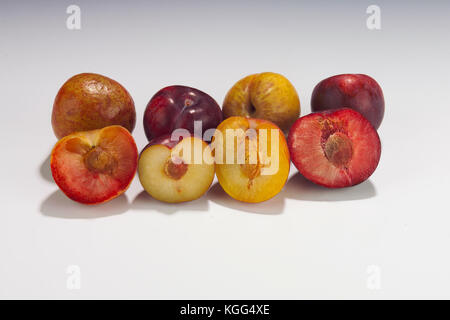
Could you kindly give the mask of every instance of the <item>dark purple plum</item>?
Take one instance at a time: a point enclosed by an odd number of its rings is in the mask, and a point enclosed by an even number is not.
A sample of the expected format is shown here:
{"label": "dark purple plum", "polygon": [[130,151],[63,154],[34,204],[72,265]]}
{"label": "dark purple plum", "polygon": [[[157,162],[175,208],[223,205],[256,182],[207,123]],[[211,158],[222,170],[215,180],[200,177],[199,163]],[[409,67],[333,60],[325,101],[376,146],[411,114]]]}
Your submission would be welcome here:
{"label": "dark purple plum", "polygon": [[176,85],[163,88],[152,97],[147,106],[144,115],[144,128],[146,136],[149,141],[160,136],[172,133],[174,129],[182,128],[187,129],[190,133],[194,134],[194,121],[201,121],[202,125],[202,135],[207,129],[216,128],[223,118],[222,111],[216,101],[209,95],[197,89],[185,86]]}

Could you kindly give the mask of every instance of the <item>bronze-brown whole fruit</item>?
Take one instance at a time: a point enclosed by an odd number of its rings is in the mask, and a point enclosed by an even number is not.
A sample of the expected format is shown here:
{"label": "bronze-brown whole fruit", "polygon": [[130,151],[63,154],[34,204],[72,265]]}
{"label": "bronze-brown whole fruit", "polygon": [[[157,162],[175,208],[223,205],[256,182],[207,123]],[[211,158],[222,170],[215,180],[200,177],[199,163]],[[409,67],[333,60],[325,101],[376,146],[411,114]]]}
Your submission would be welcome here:
{"label": "bronze-brown whole fruit", "polygon": [[136,119],[136,113],[133,99],[125,88],[115,80],[109,78],[98,74],[88,73],[83,73],[74,76],[67,80],[60,89],[54,101],[52,116],[52,124],[55,135],[58,139],[75,132],[99,129],[113,125],[120,125],[126,128],[131,133],[135,127]]}

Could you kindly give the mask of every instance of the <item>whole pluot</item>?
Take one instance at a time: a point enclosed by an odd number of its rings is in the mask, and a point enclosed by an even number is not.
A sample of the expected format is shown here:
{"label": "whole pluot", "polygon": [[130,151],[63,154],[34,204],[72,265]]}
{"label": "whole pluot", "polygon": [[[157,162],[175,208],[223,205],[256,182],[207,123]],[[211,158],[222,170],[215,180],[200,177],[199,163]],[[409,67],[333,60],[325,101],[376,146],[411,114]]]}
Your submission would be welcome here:
{"label": "whole pluot", "polygon": [[113,125],[120,125],[126,128],[131,133],[135,126],[136,118],[136,113],[133,99],[124,87],[116,81],[102,75],[90,73],[83,73],[74,76],[67,80],[59,90],[54,102],[52,116],[52,125],[55,134],[58,139],[75,132],[99,129]]}

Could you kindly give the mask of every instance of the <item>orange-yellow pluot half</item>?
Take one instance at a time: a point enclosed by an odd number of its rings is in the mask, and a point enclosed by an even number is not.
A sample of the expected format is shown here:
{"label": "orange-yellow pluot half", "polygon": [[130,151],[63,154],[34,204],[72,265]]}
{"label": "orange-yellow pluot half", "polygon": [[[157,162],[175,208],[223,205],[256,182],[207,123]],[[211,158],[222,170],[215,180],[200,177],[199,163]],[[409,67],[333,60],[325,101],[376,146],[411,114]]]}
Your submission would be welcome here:
{"label": "orange-yellow pluot half", "polygon": [[[216,159],[216,174],[219,182],[225,192],[235,199],[246,202],[260,202],[270,199],[281,191],[288,178],[290,166],[290,159],[287,145],[284,135],[276,125],[266,120],[238,117],[230,117],[222,122],[217,128],[213,143],[215,144],[214,150]],[[234,133],[234,137],[226,133]]]}

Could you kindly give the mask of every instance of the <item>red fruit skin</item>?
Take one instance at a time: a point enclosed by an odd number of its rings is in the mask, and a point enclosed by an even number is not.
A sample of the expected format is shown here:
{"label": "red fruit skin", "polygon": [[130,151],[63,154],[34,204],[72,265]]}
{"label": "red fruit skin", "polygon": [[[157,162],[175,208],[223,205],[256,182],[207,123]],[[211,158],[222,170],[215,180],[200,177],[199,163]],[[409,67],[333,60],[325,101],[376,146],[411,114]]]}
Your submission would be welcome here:
{"label": "red fruit skin", "polygon": [[[338,188],[354,186],[363,182],[369,178],[378,166],[381,154],[381,143],[377,132],[368,120],[358,112],[348,108],[344,108],[334,111],[328,111],[309,114],[298,119],[293,125],[288,136],[288,146],[292,162],[301,174],[307,179],[316,184],[329,188]],[[306,137],[306,140],[312,140],[311,137],[317,141],[317,145],[312,145],[312,149],[317,151],[319,150],[323,151],[320,145],[324,138],[328,137],[335,132],[341,132],[346,134],[350,139],[355,150],[347,170],[339,169],[335,168],[336,176],[342,175],[343,179],[334,179],[331,177],[320,177],[313,173],[318,164],[314,163],[305,164],[306,157],[314,151],[306,150],[302,156],[298,141]],[[331,132],[321,129],[319,123],[324,120],[330,120],[336,123],[338,130]],[[305,125],[311,129],[305,130]],[[322,157],[326,159],[325,152]]]}
{"label": "red fruit skin", "polygon": [[170,149],[171,149],[177,145],[183,138],[182,136],[178,141],[174,140],[171,139],[171,134],[165,134],[163,135],[155,138],[149,141],[147,145],[143,148],[139,155],[139,159],[145,150],[150,147],[154,145],[163,145]]}
{"label": "red fruit skin", "polygon": [[[172,140],[172,135],[170,134],[165,134],[163,135],[155,138],[149,141],[147,145],[143,148],[140,154],[141,155],[145,150],[151,146],[156,145],[163,145],[170,149],[174,148],[175,146],[185,138],[193,136],[194,137],[198,137],[194,135],[182,136],[180,136],[178,140]],[[202,139],[202,136],[197,138]]]}
{"label": "red fruit skin", "polygon": [[223,119],[222,110],[214,99],[207,94],[194,88],[176,85],[163,88],[154,95],[149,102],[144,113],[144,121],[143,121],[145,133],[149,141],[162,135],[169,134],[174,130],[178,128],[182,128],[187,129],[190,133],[194,133],[194,121],[202,121],[202,135],[207,129],[216,128]]}
{"label": "red fruit skin", "polygon": [[153,145],[163,145],[171,149],[177,145],[182,139],[184,137],[180,137],[180,139],[178,140],[172,140],[171,138],[171,134],[166,134],[155,138],[150,141],[149,142],[144,149],[144,150],[149,147]]}
{"label": "red fruit skin", "polygon": [[312,112],[318,112],[328,110],[333,110],[343,108],[350,108],[361,113],[372,124],[375,129],[378,129],[383,119],[385,110],[385,104],[382,90],[378,83],[372,78],[364,74],[343,74],[330,77],[319,82],[314,89],[311,98],[311,108]]}

